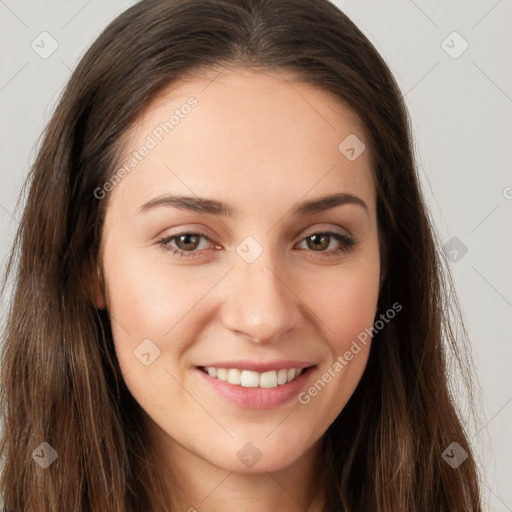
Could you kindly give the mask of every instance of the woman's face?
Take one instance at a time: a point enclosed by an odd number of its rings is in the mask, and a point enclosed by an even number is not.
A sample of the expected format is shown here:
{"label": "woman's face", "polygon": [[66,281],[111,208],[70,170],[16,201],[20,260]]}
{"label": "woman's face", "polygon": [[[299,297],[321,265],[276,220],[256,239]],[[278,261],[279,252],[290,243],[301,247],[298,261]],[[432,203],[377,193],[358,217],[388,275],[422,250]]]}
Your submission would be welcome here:
{"label": "woman's face", "polygon": [[290,81],[292,75],[223,70],[222,74],[192,78],[173,85],[151,104],[131,133],[125,156],[116,169],[116,176],[95,193],[99,197],[110,190],[99,261],[106,283],[105,294],[97,293],[98,306],[108,308],[118,360],[129,390],[154,423],[157,438],[164,452],[192,454],[219,467],[238,472],[271,471],[286,467],[308,453],[344,407],[357,386],[367,362],[370,344],[352,343],[373,324],[377,306],[380,268],[375,194],[365,136],[355,116],[334,97],[311,86]]}

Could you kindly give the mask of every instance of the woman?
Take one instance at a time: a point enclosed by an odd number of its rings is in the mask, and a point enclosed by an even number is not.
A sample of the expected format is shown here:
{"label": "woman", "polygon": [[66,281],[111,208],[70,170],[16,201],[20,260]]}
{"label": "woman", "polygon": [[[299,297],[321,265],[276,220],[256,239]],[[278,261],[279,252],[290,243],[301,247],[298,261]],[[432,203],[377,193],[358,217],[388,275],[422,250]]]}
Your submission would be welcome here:
{"label": "woman", "polygon": [[464,351],[458,348],[449,318],[448,279],[421,193],[412,154],[408,117],[400,92],[389,70],[369,41],[344,14],[327,1],[198,0],[143,0],[124,12],[101,34],[78,65],[50,122],[28,181],[28,197],[8,271],[17,264],[15,293],[5,335],[2,399],[4,417],[2,489],[6,511],[284,510],[335,511],[481,511],[476,465],[449,390],[446,348],[453,349],[464,371]]}

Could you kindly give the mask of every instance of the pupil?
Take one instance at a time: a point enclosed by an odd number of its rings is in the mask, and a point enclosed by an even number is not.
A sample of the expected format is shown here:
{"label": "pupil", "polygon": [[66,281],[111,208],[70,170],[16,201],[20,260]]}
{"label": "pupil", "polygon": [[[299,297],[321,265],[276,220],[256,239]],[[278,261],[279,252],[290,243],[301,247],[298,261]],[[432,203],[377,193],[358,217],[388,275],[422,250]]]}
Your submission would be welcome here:
{"label": "pupil", "polygon": [[[197,243],[197,236],[195,235],[186,234],[181,236],[180,239],[184,244],[186,246],[192,244],[193,246],[195,245],[194,242]],[[190,241],[192,238],[192,242]]]}
{"label": "pupil", "polygon": [[[324,249],[326,246],[326,239],[329,237],[326,235],[313,235],[309,238],[313,240],[313,248],[319,248]],[[323,244],[321,241],[322,237],[324,240]]]}

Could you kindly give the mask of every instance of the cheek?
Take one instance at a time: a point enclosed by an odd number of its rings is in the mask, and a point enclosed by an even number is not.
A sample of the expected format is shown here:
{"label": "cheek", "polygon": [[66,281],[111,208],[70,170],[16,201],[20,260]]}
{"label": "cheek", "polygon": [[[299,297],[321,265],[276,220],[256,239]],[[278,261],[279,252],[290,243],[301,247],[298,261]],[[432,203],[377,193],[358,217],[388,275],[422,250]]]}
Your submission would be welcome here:
{"label": "cheek", "polygon": [[315,427],[310,434],[312,440],[322,434],[341,412],[353,394],[363,375],[369,356],[371,344],[371,329],[374,321],[377,298],[373,282],[355,281],[352,286],[345,280],[346,287],[341,293],[332,285],[332,301],[325,297],[322,303],[317,303],[322,314],[322,319],[328,327],[324,330],[327,349],[321,366],[315,376],[299,394],[298,399],[304,418],[315,418]]}
{"label": "cheek", "polygon": [[177,270],[173,272],[171,267],[162,265],[162,260],[154,261],[138,257],[136,252],[129,256],[122,256],[111,251],[110,258],[104,260],[104,270],[107,277],[107,300],[114,340],[120,364],[126,369],[133,364],[133,352],[143,340],[148,339],[154,341],[163,356],[162,360],[171,355],[175,357],[186,349],[186,340],[194,338],[187,334],[187,329],[198,325],[196,320],[191,326],[190,318],[197,320],[194,309],[216,281],[212,273]]}
{"label": "cheek", "polygon": [[321,320],[332,352],[338,355],[346,351],[352,342],[360,334],[373,325],[377,307],[378,297],[379,273],[380,269],[378,257],[371,257],[355,265],[337,269],[329,278],[321,281],[323,283],[320,287],[318,279],[315,285],[311,284],[307,293],[316,313]]}
{"label": "cheek", "polygon": [[369,251],[367,258],[358,260],[357,264],[340,267],[327,279],[321,281],[323,285],[310,286],[309,296],[315,312],[322,321],[317,323],[322,325],[328,351],[316,379],[303,393],[298,399],[316,418],[322,418],[322,427],[326,428],[336,417],[351,397],[361,378],[367,363],[372,339],[371,335],[377,308],[380,265],[377,251]]}
{"label": "cheek", "polygon": [[116,257],[111,252],[111,259],[103,261],[107,283],[107,301],[117,359],[126,385],[139,404],[150,416],[162,408],[162,397],[169,395],[173,382],[169,374],[178,375],[176,369],[193,336],[188,333],[190,313],[194,305],[205,292],[193,286],[178,272],[172,272],[164,266],[139,258],[135,255]]}
{"label": "cheek", "polygon": [[353,274],[345,280],[341,290],[331,288],[332,296],[330,301],[326,300],[325,308],[330,312],[329,320],[335,333],[333,347],[338,354],[346,351],[351,342],[368,328],[372,326],[376,312],[378,296],[378,279],[372,278],[368,275],[361,275]]}

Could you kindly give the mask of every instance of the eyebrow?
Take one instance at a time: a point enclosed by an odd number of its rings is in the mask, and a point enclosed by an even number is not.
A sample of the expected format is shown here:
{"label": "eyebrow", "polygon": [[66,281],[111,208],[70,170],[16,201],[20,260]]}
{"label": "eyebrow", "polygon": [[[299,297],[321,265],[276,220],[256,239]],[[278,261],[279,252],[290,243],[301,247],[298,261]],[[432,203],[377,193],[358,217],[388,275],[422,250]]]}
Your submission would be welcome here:
{"label": "eyebrow", "polygon": [[[228,204],[212,199],[191,196],[167,195],[152,199],[142,205],[139,210],[141,214],[162,207],[172,207],[185,210],[223,216],[239,216],[239,211]],[[337,193],[310,200],[301,202],[292,209],[291,214],[302,216],[325,211],[341,205],[350,204],[357,205],[363,208],[368,215],[368,208],[365,202],[360,198],[354,195],[347,193]]]}

